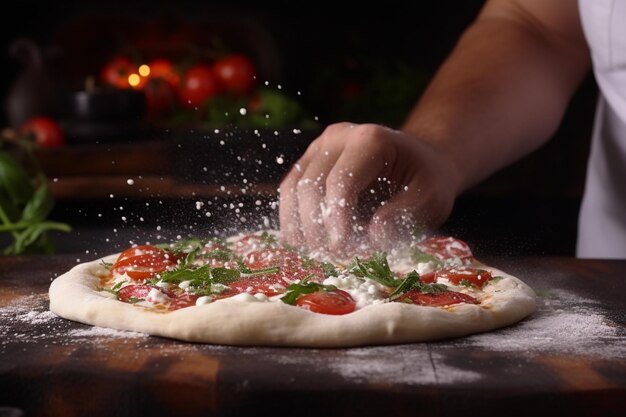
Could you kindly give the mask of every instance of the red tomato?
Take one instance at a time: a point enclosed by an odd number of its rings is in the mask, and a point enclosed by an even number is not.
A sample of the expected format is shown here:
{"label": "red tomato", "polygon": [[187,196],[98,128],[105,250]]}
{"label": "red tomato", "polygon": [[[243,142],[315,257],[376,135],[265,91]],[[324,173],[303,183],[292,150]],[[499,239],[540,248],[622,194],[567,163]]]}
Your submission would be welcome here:
{"label": "red tomato", "polygon": [[101,80],[105,85],[109,85],[117,88],[126,89],[131,88],[128,79],[129,75],[135,73],[136,69],[134,64],[129,58],[121,56],[113,58],[107,62],[101,70]]}
{"label": "red tomato", "polygon": [[467,281],[474,285],[482,288],[492,277],[492,274],[488,271],[475,268],[465,267],[457,268],[443,270],[436,273],[437,277],[446,278],[455,285],[459,285],[463,281]]}
{"label": "red tomato", "polygon": [[473,297],[463,293],[447,291],[432,293],[424,293],[414,290],[415,291],[410,291],[401,296],[397,301],[402,302],[410,302],[414,304],[428,306],[433,306],[437,307],[462,303],[475,304],[481,304],[478,300]]}
{"label": "red tomato", "polygon": [[167,59],[159,58],[149,62],[148,65],[150,69],[150,73],[148,76],[149,79],[161,79],[165,81],[173,87],[176,88],[180,85],[180,77],[173,63]]}
{"label": "red tomato", "polygon": [[112,271],[119,274],[127,274],[131,279],[139,281],[150,278],[161,272],[172,269],[177,265],[177,256],[151,245],[141,245],[136,247],[130,248],[122,252],[112,267]]}
{"label": "red tomato", "polygon": [[457,257],[463,260],[471,258],[473,255],[468,244],[456,238],[444,236],[435,236],[418,243],[418,249],[435,257],[443,261],[453,259]]}
{"label": "red tomato", "polygon": [[131,299],[144,300],[147,296],[153,287],[149,285],[143,284],[134,284],[122,287],[118,292],[118,299],[124,302],[130,302]]}
{"label": "red tomato", "polygon": [[256,85],[256,75],[257,71],[255,65],[250,58],[243,54],[231,54],[220,59],[213,63],[213,69],[218,79],[220,84],[224,91],[238,95],[244,95],[250,93]]}
{"label": "red tomato", "polygon": [[333,291],[320,291],[313,293],[300,296],[296,301],[296,305],[300,307],[317,313],[333,315],[341,315],[351,313],[356,309],[356,303],[349,293],[338,289]]}
{"label": "red tomato", "polygon": [[179,88],[179,97],[182,104],[185,108],[193,109],[201,105],[207,100],[215,96],[219,91],[218,81],[211,67],[203,64],[197,64],[188,69],[183,76],[181,84]]}
{"label": "red tomato", "polygon": [[36,143],[43,148],[51,148],[60,147],[66,144],[66,138],[64,133],[59,124],[52,118],[44,116],[37,116],[26,121],[20,128],[20,133],[24,135],[33,135]]}

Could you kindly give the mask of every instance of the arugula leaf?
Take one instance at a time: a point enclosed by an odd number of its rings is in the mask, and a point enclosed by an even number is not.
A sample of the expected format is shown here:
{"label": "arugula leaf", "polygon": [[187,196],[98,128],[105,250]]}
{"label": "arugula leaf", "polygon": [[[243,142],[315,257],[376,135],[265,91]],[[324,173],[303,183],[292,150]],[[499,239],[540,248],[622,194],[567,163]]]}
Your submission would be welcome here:
{"label": "arugula leaf", "polygon": [[279,299],[287,304],[294,305],[298,299],[301,295],[314,293],[320,291],[334,291],[338,288],[332,285],[325,285],[313,282],[309,282],[309,277],[305,277],[300,283],[296,283],[290,284],[287,288],[286,294]]}
{"label": "arugula leaf", "polygon": [[338,269],[332,263],[328,262],[322,262],[321,266],[323,270],[325,278],[333,277],[337,277],[340,273]]}
{"label": "arugula leaf", "polygon": [[430,254],[421,251],[417,249],[415,249],[412,255],[413,260],[417,263],[422,263],[433,262],[437,268],[444,264],[441,260]]}
{"label": "arugula leaf", "polygon": [[419,274],[415,271],[411,271],[394,291],[389,295],[388,300],[393,301],[399,298],[406,293],[413,290],[417,290],[423,293],[434,293],[446,291],[447,289],[446,285],[434,283],[428,284],[422,282]]}
{"label": "arugula leaf", "polygon": [[397,287],[397,278],[390,268],[387,259],[387,254],[384,252],[376,252],[368,259],[362,262],[357,256],[348,267],[348,271],[358,277],[366,277],[382,284],[388,287]]}

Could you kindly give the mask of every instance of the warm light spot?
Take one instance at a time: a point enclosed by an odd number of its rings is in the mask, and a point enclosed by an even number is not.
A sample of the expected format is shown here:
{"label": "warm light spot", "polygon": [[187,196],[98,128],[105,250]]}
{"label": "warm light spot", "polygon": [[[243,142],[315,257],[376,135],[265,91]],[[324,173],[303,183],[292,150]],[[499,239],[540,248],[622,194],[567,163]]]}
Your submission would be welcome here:
{"label": "warm light spot", "polygon": [[136,87],[140,84],[141,78],[138,74],[134,73],[133,73],[128,76],[128,82],[131,87]]}
{"label": "warm light spot", "polygon": [[150,67],[146,64],[142,64],[138,69],[138,72],[140,76],[145,77],[149,76],[151,71]]}

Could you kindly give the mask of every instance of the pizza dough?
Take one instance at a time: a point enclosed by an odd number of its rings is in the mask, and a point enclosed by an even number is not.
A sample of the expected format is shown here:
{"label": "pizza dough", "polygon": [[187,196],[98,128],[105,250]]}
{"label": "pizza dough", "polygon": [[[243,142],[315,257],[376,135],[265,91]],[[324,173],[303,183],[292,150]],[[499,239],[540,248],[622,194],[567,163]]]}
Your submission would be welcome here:
{"label": "pizza dough", "polygon": [[281,302],[243,301],[236,297],[172,311],[153,309],[120,301],[111,293],[101,290],[101,277],[108,272],[102,261],[112,263],[118,258],[118,254],[77,265],[53,281],[49,290],[50,310],[63,318],[91,325],[140,332],[184,341],[216,344],[315,347],[346,347],[433,341],[490,331],[516,323],[535,311],[535,292],[519,279],[505,272],[474,261],[474,265],[501,278],[485,286],[481,304],[455,304],[444,308],[393,302],[387,302],[369,305],[348,314],[338,315],[320,314]]}

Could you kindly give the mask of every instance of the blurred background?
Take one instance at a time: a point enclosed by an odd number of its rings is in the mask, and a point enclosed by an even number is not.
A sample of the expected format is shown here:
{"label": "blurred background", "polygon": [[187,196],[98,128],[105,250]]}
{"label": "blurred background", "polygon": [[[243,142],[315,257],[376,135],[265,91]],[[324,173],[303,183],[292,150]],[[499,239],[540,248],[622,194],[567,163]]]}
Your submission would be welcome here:
{"label": "blurred background", "polygon": [[[0,151],[12,156],[35,181],[43,175],[51,193],[31,228],[35,230],[46,219],[71,225],[71,232],[48,231],[56,252],[87,252],[86,257],[108,254],[132,242],[165,240],[180,235],[220,232],[276,225],[276,188],[287,168],[327,124],[338,121],[375,122],[398,128],[434,72],[482,6],[483,1],[389,2],[361,10],[339,11],[324,2],[248,1],[154,1],[146,2],[99,1],[50,3],[23,1],[13,5],[14,11],[5,15],[0,44],[3,145]],[[582,85],[553,142],[492,177],[461,197],[443,231],[467,240],[482,255],[574,255],[577,216],[583,185],[596,92],[591,76]],[[13,202],[17,209],[34,199],[34,191]],[[16,237],[0,232],[3,248]]]}

